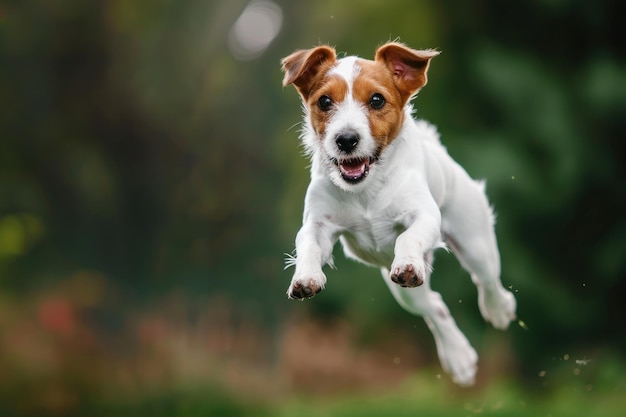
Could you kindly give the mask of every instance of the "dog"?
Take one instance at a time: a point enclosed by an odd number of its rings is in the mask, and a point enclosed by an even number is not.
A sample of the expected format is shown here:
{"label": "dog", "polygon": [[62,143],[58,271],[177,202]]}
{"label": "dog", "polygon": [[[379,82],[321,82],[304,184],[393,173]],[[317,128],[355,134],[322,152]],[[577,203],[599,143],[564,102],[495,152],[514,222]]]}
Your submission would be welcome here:
{"label": "dog", "polygon": [[484,183],[475,181],[447,153],[434,126],[422,120],[414,120],[411,101],[427,82],[427,73],[431,59],[440,53],[435,50],[414,50],[399,42],[389,42],[377,48],[374,61],[352,56],[338,58],[334,47],[323,45],[310,49],[297,51],[282,59],[283,86],[294,85],[302,100],[304,117],[301,140],[311,162],[311,179],[306,193],[302,227],[297,234],[295,253],[290,262],[296,269],[286,295],[293,299],[311,298],[324,288],[327,280],[322,268],[326,263],[332,265],[332,249],[339,239],[347,257],[378,268],[396,301],[409,312],[423,317],[434,337],[437,351],[442,367],[458,385],[467,386],[474,384],[477,368],[478,354],[457,326],[441,296],[430,288],[433,252],[437,248],[450,248],[477,287],[479,309],[484,319],[498,329],[506,329],[515,316],[516,301],[512,293],[504,288],[500,280],[500,259],[494,229],[494,216],[485,194]]}

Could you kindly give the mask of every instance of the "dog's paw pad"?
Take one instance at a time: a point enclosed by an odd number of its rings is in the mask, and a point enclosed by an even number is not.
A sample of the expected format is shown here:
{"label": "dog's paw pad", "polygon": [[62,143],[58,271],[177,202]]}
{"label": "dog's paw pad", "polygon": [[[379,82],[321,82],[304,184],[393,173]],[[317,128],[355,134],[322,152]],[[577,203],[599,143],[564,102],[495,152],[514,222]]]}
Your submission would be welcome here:
{"label": "dog's paw pad", "polygon": [[408,264],[403,266],[393,268],[390,277],[393,282],[403,287],[408,287],[410,288],[417,287],[423,284],[424,281],[423,276],[423,272],[411,264]]}
{"label": "dog's paw pad", "polygon": [[323,287],[323,283],[318,279],[299,279],[293,281],[289,288],[287,292],[288,297],[292,299],[306,299],[314,297],[317,294],[322,291]]}

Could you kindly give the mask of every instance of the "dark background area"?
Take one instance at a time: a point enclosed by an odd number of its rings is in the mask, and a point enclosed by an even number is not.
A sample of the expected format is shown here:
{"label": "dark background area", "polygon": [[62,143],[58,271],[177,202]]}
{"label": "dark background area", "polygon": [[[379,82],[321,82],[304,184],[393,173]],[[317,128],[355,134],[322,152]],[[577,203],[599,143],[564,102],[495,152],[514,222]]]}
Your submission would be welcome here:
{"label": "dark background area", "polygon": [[338,249],[335,270],[327,270],[328,288],[313,300],[301,304],[285,299],[292,270],[283,270],[285,253],[291,252],[300,222],[309,169],[297,139],[302,110],[295,90],[281,87],[280,59],[295,50],[327,43],[348,54],[371,58],[380,43],[398,38],[413,48],[436,48],[443,53],[432,62],[428,84],[414,102],[418,116],[435,123],[450,154],[476,178],[486,178],[488,196],[495,207],[504,283],[517,295],[519,322],[504,333],[491,330],[479,317],[474,286],[451,255],[438,252],[433,281],[482,358],[478,384],[486,390],[494,380],[513,380],[519,389],[551,395],[558,382],[545,376],[561,375],[564,361],[582,360],[589,387],[625,364],[626,200],[625,172],[626,92],[624,9],[620,2],[556,1],[503,2],[493,1],[276,1],[272,9],[276,37],[252,57],[234,48],[235,23],[249,3],[242,1],[0,1],[0,400],[0,412],[11,414],[65,414],[129,406],[138,414],[157,415],[160,410],[178,410],[179,392],[192,386],[213,394],[185,400],[195,405],[178,413],[236,414],[249,398],[279,398],[332,387],[356,393],[381,381],[395,385],[420,372],[440,373],[430,334],[420,319],[407,314],[395,304],[375,270],[346,261]]}

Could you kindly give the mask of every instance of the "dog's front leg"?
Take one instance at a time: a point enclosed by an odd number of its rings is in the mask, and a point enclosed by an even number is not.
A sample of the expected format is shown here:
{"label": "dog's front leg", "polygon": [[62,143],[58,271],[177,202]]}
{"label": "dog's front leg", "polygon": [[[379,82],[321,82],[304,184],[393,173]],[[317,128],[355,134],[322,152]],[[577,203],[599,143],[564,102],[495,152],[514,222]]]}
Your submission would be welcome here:
{"label": "dog's front leg", "polygon": [[432,267],[425,261],[425,255],[439,245],[440,241],[440,230],[441,218],[439,210],[435,206],[433,210],[425,210],[410,216],[411,221],[407,229],[398,236],[395,243],[394,258],[390,271],[390,277],[393,282],[403,287],[416,287],[422,285],[427,275],[427,269]]}
{"label": "dog's front leg", "polygon": [[319,221],[312,220],[309,216],[305,221],[296,238],[296,249],[295,272],[287,292],[288,297],[294,299],[299,299],[310,298],[321,291],[324,287],[326,282],[326,277],[322,270],[322,266],[330,260],[334,243],[336,239],[332,225]]}

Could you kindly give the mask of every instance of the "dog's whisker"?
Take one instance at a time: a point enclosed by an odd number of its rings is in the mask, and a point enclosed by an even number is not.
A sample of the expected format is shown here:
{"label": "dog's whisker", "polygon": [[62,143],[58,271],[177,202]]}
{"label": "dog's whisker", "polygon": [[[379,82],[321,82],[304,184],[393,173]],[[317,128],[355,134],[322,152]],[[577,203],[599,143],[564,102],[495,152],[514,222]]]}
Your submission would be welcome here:
{"label": "dog's whisker", "polygon": [[298,122],[294,124],[288,128],[287,129],[286,131],[288,132],[295,128],[299,126],[302,126],[302,122]]}
{"label": "dog's whisker", "polygon": [[285,258],[284,262],[285,262],[284,270],[286,270],[291,267],[295,267],[297,259],[295,255],[288,253],[284,253]]}

